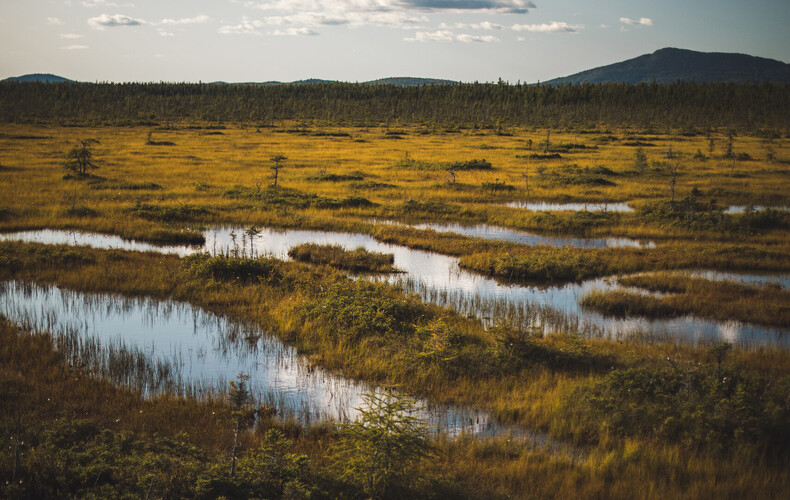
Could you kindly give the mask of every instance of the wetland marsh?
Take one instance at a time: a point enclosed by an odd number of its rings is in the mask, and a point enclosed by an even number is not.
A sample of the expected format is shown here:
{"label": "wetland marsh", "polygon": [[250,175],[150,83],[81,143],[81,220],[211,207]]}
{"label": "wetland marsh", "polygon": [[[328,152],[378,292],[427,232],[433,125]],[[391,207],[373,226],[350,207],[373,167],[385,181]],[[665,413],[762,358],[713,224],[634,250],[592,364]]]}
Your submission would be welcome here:
{"label": "wetland marsh", "polygon": [[[790,212],[790,146],[780,113],[771,126],[750,126],[727,114],[704,128],[663,122],[561,123],[450,123],[312,118],[214,120],[187,116],[125,121],[99,110],[102,121],[63,122],[35,113],[0,122],[0,398],[0,433],[9,445],[0,454],[0,472],[20,471],[55,492],[58,472],[39,463],[75,461],[74,453],[54,447],[55,435],[71,436],[91,454],[91,480],[105,489],[143,476],[190,497],[247,490],[258,479],[227,474],[230,457],[252,472],[275,461],[284,478],[272,492],[296,491],[295,480],[318,498],[371,496],[342,469],[351,445],[361,447],[353,419],[382,416],[367,405],[376,398],[409,433],[423,423],[445,430],[419,439],[420,456],[392,497],[474,498],[571,497],[780,497],[789,490],[790,368]],[[127,467],[100,463],[118,443],[155,452],[169,465],[152,471],[143,458]],[[68,149],[89,137],[96,169],[83,176],[63,170]],[[92,487],[83,479],[73,479],[83,493]],[[417,402],[418,412],[396,412]]]}

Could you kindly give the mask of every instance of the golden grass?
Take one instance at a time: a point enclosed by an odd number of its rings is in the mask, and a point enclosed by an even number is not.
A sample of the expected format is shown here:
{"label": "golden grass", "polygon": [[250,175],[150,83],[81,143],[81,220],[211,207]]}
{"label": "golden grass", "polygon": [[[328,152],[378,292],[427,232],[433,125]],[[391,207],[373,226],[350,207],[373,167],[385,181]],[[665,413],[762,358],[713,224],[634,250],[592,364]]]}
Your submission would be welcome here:
{"label": "golden grass", "polygon": [[[311,360],[347,375],[395,385],[435,401],[484,407],[504,421],[539,429],[577,441],[581,455],[576,459],[575,446],[561,445],[559,451],[533,450],[502,438],[487,443],[466,440],[439,442],[439,460],[424,471],[430,476],[450,479],[474,496],[487,497],[499,494],[519,498],[554,496],[626,498],[637,496],[694,498],[739,497],[746,489],[773,498],[789,487],[787,470],[727,455],[708,454],[649,439],[598,436],[594,442],[586,443],[581,425],[565,414],[568,395],[606,376],[608,369],[568,370],[540,363],[514,372],[482,376],[462,370],[452,377],[438,368],[417,372],[404,367],[402,359],[388,348],[337,343],[323,333],[313,331],[294,305],[309,299],[310,294],[297,283],[322,283],[325,288],[340,276],[326,270],[320,272],[295,263],[280,266],[285,276],[291,276],[280,285],[263,285],[255,283],[206,282],[186,280],[177,257],[126,252],[79,249],[74,251],[82,260],[69,266],[59,265],[43,245],[2,244],[4,257],[17,259],[16,272],[4,265],[2,277],[51,283],[83,291],[107,291],[183,300],[243,320],[254,321],[280,334],[311,355]],[[37,391],[33,403],[59,393],[74,402],[64,411],[86,411],[101,424],[113,428],[168,435],[180,432],[182,419],[192,419],[185,429],[189,438],[212,451],[229,442],[227,421],[214,416],[223,403],[164,397],[148,401],[103,383],[101,391],[89,377],[77,376],[78,387],[60,367],[52,374],[36,375],[35,369],[55,370],[56,357],[44,364],[45,355],[28,356],[11,341],[5,347],[26,360],[23,373]],[[703,347],[613,342],[558,336],[533,339],[541,349],[558,354],[563,351],[593,354],[617,367],[664,367],[668,358],[679,364],[716,363],[715,355]],[[728,362],[747,373],[767,374],[774,377],[790,375],[790,358],[786,350],[733,351]],[[470,338],[493,344],[492,332],[484,332],[477,322],[436,310],[447,321]],[[329,437],[305,437],[298,443],[320,464]],[[46,341],[34,336],[37,352],[46,352]],[[10,376],[18,362],[3,363],[2,370]],[[41,411],[46,412],[49,404],[42,402]]]}
{"label": "golden grass", "polygon": [[[154,140],[174,145],[146,145],[149,127],[78,127],[1,124],[0,133],[0,229],[71,228],[117,234],[132,239],[175,240],[182,231],[218,223],[358,231],[386,240],[463,256],[490,250],[489,260],[480,259],[481,269],[509,250],[529,258],[536,250],[444,235],[370,225],[369,218],[479,222],[532,231],[651,239],[660,243],[657,249],[581,252],[613,270],[706,266],[716,268],[787,269],[790,235],[784,226],[746,234],[650,224],[634,213],[619,214],[596,226],[573,227],[571,213],[550,218],[499,204],[524,200],[605,202],[626,201],[636,206],[671,196],[663,153],[671,146],[681,165],[675,191],[679,200],[697,186],[706,198],[727,204],[790,205],[790,145],[785,138],[774,142],[777,161],[767,162],[764,140],[754,137],[736,137],[735,151],[748,153],[755,160],[731,162],[722,158],[725,135],[714,132],[717,148],[712,159],[693,159],[698,149],[707,154],[707,138],[667,134],[645,136],[649,169],[642,175],[632,174],[635,147],[623,145],[628,140],[625,129],[611,132],[620,140],[606,141],[603,134],[576,134],[552,131],[552,142],[597,145],[550,160],[527,159],[545,138],[546,130],[515,130],[511,137],[466,130],[458,134],[422,134],[407,126],[401,139],[390,139],[384,128],[313,127],[320,131],[348,133],[350,137],[308,136],[232,125],[217,134],[178,125],[154,132]],[[309,297],[304,288],[262,287],[256,284],[204,283],[184,279],[179,259],[169,256],[78,250],[87,259],[65,265],[36,245],[3,244],[1,277],[54,283],[74,289],[187,300],[216,312],[259,323],[301,347],[316,363],[358,378],[397,385],[440,402],[470,404],[486,408],[502,420],[584,442],[584,427],[563,413],[568,395],[605,377],[606,369],[564,370],[545,363],[501,374],[464,373],[463,367],[450,376],[441,365],[404,369],[404,359],[378,347],[337,343],[317,332],[306,331],[296,303]],[[658,440],[597,437],[581,462],[543,451],[531,451],[502,440],[489,443],[462,440],[444,443],[431,473],[463,484],[465,490],[479,497],[694,498],[780,497],[790,489],[788,471],[774,466],[696,451]],[[98,391],[92,381],[69,385],[60,370],[39,378],[35,402],[56,391],[74,396],[74,411],[87,408],[103,425],[144,432],[170,434],[184,430],[190,439],[214,451],[227,441],[226,425],[207,416],[219,402],[187,401],[171,397],[147,402],[106,385]],[[707,348],[664,344],[621,343],[559,336],[533,340],[545,352],[585,352],[612,361],[614,367],[667,366],[667,358],[690,365],[716,363]],[[278,177],[282,190],[332,201],[362,196],[376,205],[332,209],[272,202],[256,195],[270,184],[270,156],[277,154],[288,156]],[[776,348],[732,352],[729,362],[748,373],[780,377],[790,375],[790,355]],[[91,137],[101,141],[94,149],[101,179],[64,181],[60,162],[76,140]],[[615,185],[558,183],[554,174],[563,172],[566,164],[608,168],[616,174],[605,177]],[[494,346],[497,340],[477,322],[434,308],[429,308],[477,346]],[[406,153],[427,165],[486,158],[495,169],[457,172],[453,183],[444,170],[399,167]],[[311,286],[339,279],[337,274],[292,263],[282,267]],[[301,444],[319,464],[326,444],[318,439]],[[482,190],[483,182],[513,185],[510,191]],[[239,185],[250,196],[228,196]],[[315,180],[331,173],[347,180]],[[28,263],[17,269],[9,255]],[[47,389],[43,381],[64,377]],[[39,354],[45,347],[24,347]],[[25,368],[35,378],[35,364]],[[4,377],[14,368],[2,366]]]}

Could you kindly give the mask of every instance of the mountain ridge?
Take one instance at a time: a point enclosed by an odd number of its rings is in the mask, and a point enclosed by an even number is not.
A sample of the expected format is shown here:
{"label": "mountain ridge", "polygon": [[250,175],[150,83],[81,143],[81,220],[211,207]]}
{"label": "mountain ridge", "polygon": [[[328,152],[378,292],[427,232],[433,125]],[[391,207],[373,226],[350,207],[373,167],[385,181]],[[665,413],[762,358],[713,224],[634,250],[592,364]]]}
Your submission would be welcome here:
{"label": "mountain ridge", "polygon": [[668,47],[627,60],[587,70],[567,76],[546,81],[541,84],[554,85],[588,83],[673,83],[679,81],[687,81],[700,83],[723,82],[741,83],[745,82],[760,83],[764,82],[783,83],[790,83],[790,65],[781,61],[738,53],[704,52]]}
{"label": "mountain ridge", "polygon": [[[431,78],[411,77],[388,77],[369,81],[359,82],[363,84],[378,85],[413,86],[424,85],[457,84],[461,82],[449,80]],[[327,83],[341,83],[337,80],[330,80],[314,78],[299,80],[289,82],[273,81],[251,82],[237,82],[215,81],[209,83],[216,84],[257,85],[303,85]],[[48,83],[71,82],[80,83],[54,74],[35,73],[6,78],[0,81],[23,82],[32,82],[36,81]]]}
{"label": "mountain ridge", "polygon": [[[628,83],[632,84],[649,83],[665,84],[686,81],[700,83],[723,82],[741,83],[745,82],[758,83],[790,83],[790,65],[781,61],[738,53],[704,52],[668,47],[630,59],[590,69],[567,76],[540,82],[545,85],[556,85],[590,83]],[[370,85],[390,85],[404,87],[426,85],[456,85],[464,82],[443,79],[414,77],[388,77],[358,83]],[[311,78],[289,82],[273,81],[231,83],[223,81],[210,82],[216,84],[259,85],[302,85],[341,82],[337,80]],[[45,73],[37,73],[7,78],[3,81],[31,82],[35,81],[51,83],[75,81],[57,75]]]}
{"label": "mountain ridge", "polygon": [[32,74],[28,74],[15,77],[10,77],[3,80],[4,81],[31,82],[57,83],[62,82],[71,82],[72,80],[56,75],[48,73],[34,73]]}

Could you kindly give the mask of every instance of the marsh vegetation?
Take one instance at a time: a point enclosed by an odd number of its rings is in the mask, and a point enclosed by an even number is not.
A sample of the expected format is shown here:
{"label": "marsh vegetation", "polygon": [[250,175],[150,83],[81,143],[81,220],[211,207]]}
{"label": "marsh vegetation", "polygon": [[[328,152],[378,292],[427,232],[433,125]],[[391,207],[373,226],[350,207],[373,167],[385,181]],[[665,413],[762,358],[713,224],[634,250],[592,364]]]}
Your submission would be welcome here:
{"label": "marsh vegetation", "polygon": [[[790,267],[790,198],[787,87],[720,85],[546,87],[473,85],[402,90],[333,84],[296,88],[216,86],[2,85],[0,89],[0,274],[4,320],[0,321],[0,497],[29,498],[65,495],[110,497],[467,498],[561,497],[662,498],[783,497],[789,490],[790,368],[787,277]],[[105,104],[118,97],[133,103],[126,110]],[[437,415],[413,405],[460,410]],[[454,430],[436,434],[424,425]]]}

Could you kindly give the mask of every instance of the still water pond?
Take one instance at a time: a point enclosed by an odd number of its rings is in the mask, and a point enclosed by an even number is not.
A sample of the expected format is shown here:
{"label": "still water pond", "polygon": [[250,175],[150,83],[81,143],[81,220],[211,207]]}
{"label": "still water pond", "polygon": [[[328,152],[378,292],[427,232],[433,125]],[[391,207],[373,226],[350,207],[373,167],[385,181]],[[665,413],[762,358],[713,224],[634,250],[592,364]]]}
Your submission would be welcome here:
{"label": "still water pond", "polygon": [[[151,394],[167,391],[201,393],[227,390],[228,382],[242,372],[250,375],[250,388],[258,401],[276,408],[280,417],[292,417],[303,423],[325,420],[346,421],[355,419],[364,393],[374,390],[368,385],[341,377],[309,365],[295,350],[255,326],[240,324],[182,302],[162,301],[146,298],[129,298],[111,294],[85,294],[55,287],[12,282],[0,283],[0,314],[37,331],[50,331],[60,346],[101,375]],[[486,436],[506,432],[482,412],[459,408],[431,406],[421,403],[420,415],[438,430],[454,435],[465,432]],[[538,441],[546,439],[536,434],[528,437]]]}
{"label": "still water pond", "polygon": [[[623,319],[606,318],[595,312],[581,308],[579,301],[591,291],[607,291],[621,288],[613,280],[598,279],[558,286],[529,286],[522,284],[504,284],[459,268],[457,258],[379,242],[367,235],[320,231],[264,229],[250,237],[240,228],[213,228],[205,232],[206,244],[202,247],[153,247],[157,251],[184,255],[198,251],[225,253],[236,250],[256,255],[265,255],[288,260],[287,252],[292,246],[304,243],[338,244],[348,249],[363,247],[367,250],[394,254],[394,265],[405,273],[384,278],[400,285],[404,290],[418,293],[424,300],[451,307],[463,314],[480,316],[488,325],[507,318],[519,322],[524,326],[537,326],[549,333],[557,331],[573,331],[583,335],[616,338],[638,337],[696,343],[728,341],[738,345],[776,345],[790,347],[790,336],[787,330],[740,323],[733,321],[724,322],[704,320],[691,317],[656,320],[635,317]],[[0,239],[13,239],[46,243],[69,243],[109,248],[133,248],[132,244],[119,238],[107,246],[107,237],[81,233],[48,230],[0,235]]]}
{"label": "still water pond", "polygon": [[654,248],[656,243],[650,242],[642,243],[636,240],[625,238],[581,238],[554,236],[546,236],[484,224],[470,225],[465,225],[454,223],[423,223],[410,226],[416,229],[427,229],[445,233],[455,233],[471,237],[529,245],[546,245],[554,247],[601,248]]}
{"label": "still water pond", "polygon": [[631,212],[635,211],[626,202],[610,203],[563,203],[541,202],[521,202],[517,201],[508,203],[505,206],[535,211],[588,211]]}
{"label": "still water pond", "polygon": [[760,211],[768,209],[776,210],[781,211],[790,211],[790,207],[786,206],[770,206],[772,207],[757,205],[730,205],[725,211],[725,213],[730,214],[742,214],[746,212],[747,208],[750,208],[755,211]]}

